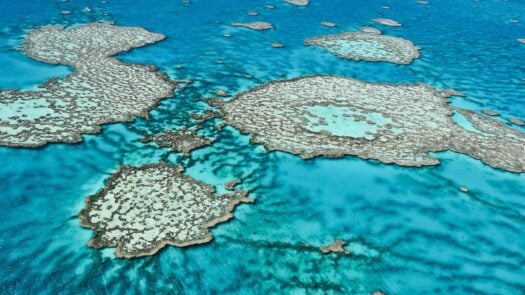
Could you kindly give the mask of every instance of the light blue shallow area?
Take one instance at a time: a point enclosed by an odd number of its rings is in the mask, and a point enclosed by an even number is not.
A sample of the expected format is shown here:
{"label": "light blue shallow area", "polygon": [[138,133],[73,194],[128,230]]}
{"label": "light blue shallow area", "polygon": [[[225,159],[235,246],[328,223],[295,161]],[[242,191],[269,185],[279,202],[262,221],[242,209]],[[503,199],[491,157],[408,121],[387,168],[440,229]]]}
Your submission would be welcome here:
{"label": "light blue shallow area", "polygon": [[[392,121],[384,117],[379,113],[370,112],[370,113],[351,110],[347,107],[340,107],[332,105],[326,106],[309,106],[305,117],[307,121],[306,128],[313,132],[327,132],[333,135],[338,136],[354,137],[359,138],[373,139],[375,134],[379,128],[388,123],[392,123]],[[357,120],[355,116],[360,116]]]}
{"label": "light blue shallow area", "polygon": [[[477,1],[435,0],[420,6],[413,1],[375,0],[312,0],[308,7],[291,6],[279,0],[234,1],[230,0],[84,1],[37,0],[18,1],[0,0],[0,88],[31,89],[48,78],[68,75],[70,68],[34,62],[16,50],[28,29],[47,24],[70,25],[100,20],[115,21],[118,25],[143,27],[167,35],[166,41],[119,56],[124,61],[155,65],[175,79],[194,79],[194,87],[179,91],[151,112],[151,120],[105,126],[101,134],[85,136],[84,143],[72,145],[53,144],[37,150],[0,148],[0,294],[263,294],[369,294],[377,289],[389,294],[525,294],[525,175],[495,170],[470,157],[449,152],[436,154],[442,163],[436,167],[406,168],[353,158],[302,160],[294,155],[278,152],[267,153],[263,147],[251,144],[247,136],[228,126],[219,132],[213,130],[214,121],[199,126],[199,132],[218,139],[212,146],[194,151],[189,159],[140,141],[141,135],[198,125],[189,115],[206,107],[202,99],[220,88],[234,94],[269,81],[314,74],[332,74],[377,82],[400,83],[420,82],[464,92],[467,97],[450,99],[453,105],[474,110],[491,109],[499,112],[504,123],[510,116],[525,119],[525,45],[515,40],[525,37],[525,2],[518,0],[487,0]],[[138,165],[160,161],[183,162],[189,175],[219,187],[234,178],[244,179],[240,187],[250,190],[257,203],[238,206],[233,220],[213,228],[214,241],[208,244],[184,249],[169,247],[152,257],[128,260],[114,258],[111,249],[97,250],[85,246],[93,232],[80,227],[77,214],[84,205],[84,198],[102,188],[105,179],[121,165]],[[421,58],[408,65],[347,61],[320,49],[302,45],[305,38],[359,29],[363,25],[373,25],[389,35],[402,37],[421,47]],[[353,256],[322,255],[315,248],[299,247],[302,242],[318,247],[337,239],[347,240]],[[229,26],[229,22],[263,20],[274,24],[275,30],[259,32]],[[370,21],[379,17],[393,18],[404,26],[395,28],[379,26]],[[320,20],[338,23],[334,29],[319,25]],[[271,42],[282,42],[285,48],[271,48]],[[459,192],[459,186],[469,187],[470,193]],[[248,11],[259,11],[258,17],[248,16]],[[276,9],[264,9],[264,4],[273,4]],[[81,11],[89,5],[91,13]]]}

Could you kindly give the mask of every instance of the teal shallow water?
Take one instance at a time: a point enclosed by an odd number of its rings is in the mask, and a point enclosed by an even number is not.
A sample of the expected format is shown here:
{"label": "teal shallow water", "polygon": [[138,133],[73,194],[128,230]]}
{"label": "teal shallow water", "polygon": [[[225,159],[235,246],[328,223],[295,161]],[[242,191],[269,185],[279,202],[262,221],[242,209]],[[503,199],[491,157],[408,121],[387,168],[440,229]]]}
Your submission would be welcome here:
{"label": "teal shallow water", "polygon": [[[377,129],[384,125],[392,122],[378,113],[365,113],[357,111],[353,111],[346,107],[328,106],[313,106],[307,108],[308,114],[309,115],[305,116],[308,121],[308,129],[314,132],[318,132],[325,131],[337,136],[360,137],[368,139],[373,139],[373,134],[377,132]],[[364,118],[357,120],[352,116],[360,116]]]}
{"label": "teal shallow water", "polygon": [[[243,293],[369,293],[380,289],[390,294],[435,293],[458,294],[525,294],[525,200],[525,176],[493,169],[464,155],[440,152],[441,166],[423,168],[403,168],[355,158],[305,160],[282,152],[267,153],[264,148],[250,144],[248,137],[229,127],[220,132],[212,131],[213,121],[199,127],[200,132],[218,138],[214,145],[195,151],[189,160],[140,141],[141,135],[197,125],[188,115],[207,107],[200,98],[210,96],[217,87],[234,94],[269,81],[311,74],[334,74],[366,80],[393,83],[423,82],[464,92],[466,98],[452,98],[452,104],[474,110],[493,109],[507,116],[525,117],[525,46],[515,40],[525,35],[525,4],[521,1],[435,1],[428,5],[418,5],[410,1],[312,1],[309,7],[299,8],[276,1],[176,1],[160,1],[155,5],[141,1],[34,1],[22,3],[0,0],[4,9],[0,19],[0,88],[30,89],[49,78],[67,75],[69,68],[36,63],[15,50],[24,32],[39,24],[72,24],[101,20],[115,21],[119,25],[141,26],[168,36],[166,41],[119,56],[123,61],[154,64],[175,79],[194,78],[195,86],[176,93],[175,98],[164,100],[148,120],[104,126],[102,134],[85,136],[84,143],[73,145],[54,144],[38,150],[0,148],[0,294],[68,293],[93,294],[133,293]],[[84,198],[103,187],[104,180],[121,165],[136,165],[161,161],[183,162],[189,175],[219,187],[235,178],[242,177],[241,188],[250,189],[257,203],[236,208],[234,220],[213,228],[214,242],[186,249],[168,248],[153,257],[129,260],[114,259],[111,249],[100,251],[86,247],[92,231],[80,227],[76,215],[83,206]],[[357,29],[377,17],[390,17],[404,24],[401,28],[378,27],[390,35],[403,37],[422,47],[421,58],[408,66],[342,60],[322,50],[301,45],[305,38]],[[299,242],[319,246],[337,239],[348,240],[352,256],[326,255],[299,247]],[[227,26],[231,21],[266,20],[276,25],[273,31],[258,32]],[[318,24],[324,19],[339,25],[331,29]],[[286,48],[271,49],[270,42],[283,42]],[[460,185],[470,188],[469,194],[459,192]],[[256,18],[246,14],[254,9],[260,13]],[[263,8],[266,3],[277,6],[273,11]],[[81,12],[86,5],[92,8],[92,13]],[[72,10],[72,15],[61,15],[61,10]],[[229,39],[222,37],[225,32],[234,35]],[[522,21],[512,25],[511,18]]]}

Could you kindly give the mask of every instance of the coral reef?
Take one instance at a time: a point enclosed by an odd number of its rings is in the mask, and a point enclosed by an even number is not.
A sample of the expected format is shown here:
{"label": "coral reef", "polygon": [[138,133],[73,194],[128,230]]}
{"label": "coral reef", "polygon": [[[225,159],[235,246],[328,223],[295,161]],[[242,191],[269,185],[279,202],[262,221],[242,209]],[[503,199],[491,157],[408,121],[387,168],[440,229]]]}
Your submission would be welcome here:
{"label": "coral reef", "polygon": [[469,155],[493,167],[515,172],[525,172],[525,134],[506,126],[502,123],[479,113],[461,109],[455,109],[472,122],[473,126],[486,134],[466,130],[452,119],[453,109],[448,105],[447,95],[432,87],[424,84],[390,84],[370,83],[348,78],[333,76],[310,76],[289,80],[271,82],[242,93],[229,101],[214,100],[209,102],[222,109],[224,122],[252,135],[251,142],[263,144],[268,150],[279,150],[296,154],[305,159],[321,156],[334,157],[353,155],[366,159],[374,159],[382,162],[415,167],[440,164],[430,153],[449,150]]}
{"label": "coral reef", "polygon": [[266,30],[273,29],[273,25],[271,23],[260,21],[256,21],[252,22],[245,22],[247,23],[235,22],[231,23],[232,26],[235,26],[248,28],[254,30]]}
{"label": "coral reef", "polygon": [[33,59],[51,64],[62,64],[72,66],[75,71],[64,78],[48,80],[36,90],[26,91],[6,90],[0,91],[0,145],[19,147],[38,147],[53,142],[74,143],[82,141],[82,134],[92,134],[100,131],[100,125],[106,123],[132,121],[135,116],[148,118],[147,111],[155,107],[160,99],[172,96],[175,83],[168,80],[167,76],[158,72],[153,66],[122,63],[111,56],[128,50],[157,42],[164,39],[163,35],[150,32],[144,29],[135,27],[120,27],[108,24],[93,23],[66,29],[61,26],[47,26],[31,31],[22,46],[23,52]]}
{"label": "coral reef", "polygon": [[318,249],[324,254],[335,253],[339,253],[343,254],[350,255],[350,251],[346,250],[344,247],[346,244],[346,242],[341,240],[337,240],[325,246],[322,246]]}
{"label": "coral reef", "polygon": [[190,152],[195,149],[205,146],[210,145],[212,141],[204,137],[197,135],[195,131],[186,129],[181,129],[176,131],[167,130],[165,132],[142,138],[142,141],[145,142],[153,141],[159,146],[164,147],[168,147],[177,152],[179,152],[186,156],[189,156]]}
{"label": "coral reef", "polygon": [[120,168],[109,180],[105,188],[86,199],[86,207],[79,214],[83,226],[91,228],[95,231],[93,238],[89,241],[88,245],[95,248],[110,247],[116,247],[116,256],[127,258],[152,255],[167,245],[182,247],[209,242],[212,238],[210,228],[233,217],[231,213],[236,205],[242,202],[254,202],[246,196],[246,191],[235,191],[228,195],[216,196],[213,187],[183,174],[181,166],[174,166],[163,163],[147,165],[138,168],[125,166]]}
{"label": "coral reef", "polygon": [[290,4],[296,5],[299,6],[307,6],[309,4],[309,0],[283,0],[286,2]]}
{"label": "coral reef", "polygon": [[362,60],[369,61],[381,61],[399,64],[410,64],[412,61],[420,56],[418,48],[410,41],[401,38],[382,35],[375,33],[361,32],[350,32],[339,34],[328,35],[306,39],[305,44],[319,47],[327,50],[337,56],[345,59],[349,59],[358,61]]}
{"label": "coral reef", "polygon": [[373,21],[379,24],[387,26],[396,27],[402,26],[400,23],[394,20],[385,18],[376,18],[371,21]]}

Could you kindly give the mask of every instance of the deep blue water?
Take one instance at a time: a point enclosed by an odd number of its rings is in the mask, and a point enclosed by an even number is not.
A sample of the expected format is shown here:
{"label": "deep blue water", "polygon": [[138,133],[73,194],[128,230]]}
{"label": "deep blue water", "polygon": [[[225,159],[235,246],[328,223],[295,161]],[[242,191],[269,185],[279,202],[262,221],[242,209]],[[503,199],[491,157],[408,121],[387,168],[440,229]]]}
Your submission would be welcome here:
{"label": "deep blue water", "polygon": [[[305,160],[282,152],[267,153],[263,147],[250,144],[248,137],[229,127],[220,132],[213,131],[213,121],[199,127],[201,132],[218,138],[216,144],[193,152],[189,160],[140,141],[141,135],[197,124],[188,115],[207,107],[201,100],[219,87],[235,94],[268,81],[319,73],[340,75],[364,80],[393,83],[420,82],[465,92],[466,98],[452,98],[452,104],[475,110],[489,108],[500,112],[503,118],[513,116],[525,119],[525,45],[515,40],[525,37],[525,0],[433,0],[428,6],[405,0],[311,0],[309,7],[296,7],[279,0],[217,0],[97,1],[16,1],[0,0],[0,88],[29,89],[51,77],[68,75],[70,68],[34,62],[16,50],[26,32],[36,26],[51,24],[71,25],[107,19],[123,26],[140,26],[169,36],[165,41],[121,55],[123,61],[155,65],[175,79],[195,79],[194,87],[179,91],[151,112],[152,119],[104,126],[102,134],[85,136],[84,143],[72,145],[54,144],[35,150],[0,147],[0,294],[92,294],[137,293],[270,294],[279,293],[316,294],[320,293],[369,294],[378,289],[390,294],[525,294],[525,175],[493,169],[467,156],[446,152],[438,155],[442,163],[437,167],[405,168],[354,158]],[[214,242],[184,249],[169,247],[152,257],[129,260],[113,258],[113,249],[97,250],[86,247],[92,231],[80,227],[76,215],[84,205],[84,198],[104,187],[104,180],[121,165],[136,165],[161,161],[183,162],[189,175],[219,187],[231,179],[243,177],[242,188],[250,189],[257,203],[237,207],[234,219],[213,229]],[[319,49],[301,45],[306,37],[358,29],[377,17],[390,17],[404,24],[401,28],[379,27],[384,33],[409,39],[422,48],[422,57],[411,65],[344,61]],[[301,242],[319,246],[337,239],[347,239],[352,256],[325,255],[296,246]],[[227,26],[232,21],[264,20],[275,24],[275,30],[260,32]],[[337,22],[337,28],[322,27],[319,21]],[[285,49],[270,48],[271,41],[285,43]],[[469,194],[459,192],[459,186],[469,187]],[[259,17],[248,16],[247,11],[259,11]],[[86,5],[92,8],[92,13],[81,12]],[[277,9],[264,9],[264,4],[273,4]],[[59,13],[64,10],[73,11],[69,16]],[[223,38],[224,33],[231,33],[233,38]]]}

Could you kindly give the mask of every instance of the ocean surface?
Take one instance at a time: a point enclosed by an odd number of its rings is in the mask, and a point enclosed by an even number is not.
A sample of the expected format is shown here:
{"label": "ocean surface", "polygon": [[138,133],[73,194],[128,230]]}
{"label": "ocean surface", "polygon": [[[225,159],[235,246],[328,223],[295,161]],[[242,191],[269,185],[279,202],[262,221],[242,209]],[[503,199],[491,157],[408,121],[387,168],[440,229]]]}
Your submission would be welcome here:
{"label": "ocean surface", "polygon": [[[378,289],[387,294],[525,294],[525,175],[496,170],[468,156],[449,152],[439,153],[440,166],[409,169],[351,157],[305,160],[283,152],[267,152],[264,147],[250,144],[249,137],[228,126],[218,133],[212,121],[199,125],[189,115],[207,108],[202,98],[214,96],[216,88],[235,94],[270,81],[315,74],[331,74],[377,82],[396,83],[424,82],[439,88],[454,88],[467,96],[451,98],[452,105],[474,110],[493,109],[505,117],[525,118],[525,45],[515,40],[525,37],[525,0],[431,0],[429,5],[416,4],[416,0],[311,0],[310,6],[297,7],[278,0],[126,0],[88,1],[0,0],[0,89],[32,89],[49,78],[66,76],[72,70],[65,66],[53,66],[33,61],[17,50],[25,34],[34,27],[51,24],[72,25],[105,20],[121,26],[138,26],[167,35],[167,40],[117,56],[125,62],[153,64],[174,79],[193,79],[192,87],[177,91],[152,111],[150,120],[138,119],[132,123],[105,125],[101,134],[85,136],[82,144],[53,144],[38,149],[0,148],[0,294],[370,294]],[[85,246],[93,231],[80,227],[77,214],[84,206],[84,198],[103,188],[104,182],[119,166],[161,162],[183,163],[187,174],[219,188],[236,177],[244,179],[239,188],[248,189],[257,203],[239,205],[234,212],[235,218],[212,229],[212,243],[182,249],[169,246],[154,256],[129,260],[114,258],[113,249],[96,250]],[[421,58],[408,65],[342,60],[319,48],[303,46],[304,38],[355,30],[370,24],[389,35],[403,37],[421,47]],[[139,140],[143,135],[186,127],[199,128],[199,133],[218,139],[213,145],[192,152],[190,159]],[[299,248],[300,242],[318,247],[338,239],[346,240],[352,255],[324,255],[315,249]],[[227,25],[233,21],[271,21],[276,29],[259,32]],[[371,18],[389,17],[404,25],[397,28],[374,25]],[[321,20],[337,23],[335,28],[320,26]],[[271,48],[272,41],[283,43],[285,48]],[[459,191],[460,185],[470,188],[468,195]],[[259,11],[259,16],[248,16],[248,11]],[[266,9],[265,4],[275,5],[275,9]]]}

